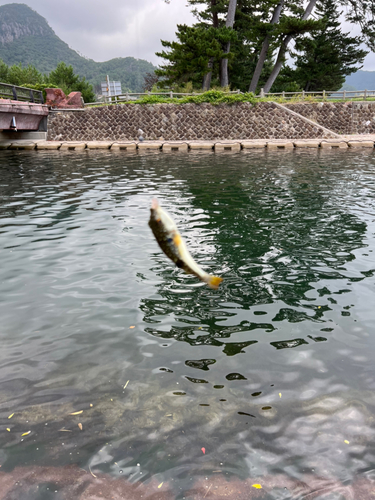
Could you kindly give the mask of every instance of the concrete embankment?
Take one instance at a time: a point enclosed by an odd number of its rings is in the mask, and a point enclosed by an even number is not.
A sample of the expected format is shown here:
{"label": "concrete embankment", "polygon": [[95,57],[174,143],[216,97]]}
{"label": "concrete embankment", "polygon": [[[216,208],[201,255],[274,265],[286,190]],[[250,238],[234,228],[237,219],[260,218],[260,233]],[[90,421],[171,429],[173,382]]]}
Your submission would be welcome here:
{"label": "concrete embankment", "polygon": [[191,104],[160,104],[146,105],[128,104],[94,107],[81,110],[57,110],[50,113],[48,123],[48,139],[67,141],[102,141],[137,140],[139,128],[144,131],[144,138],[150,141],[213,141],[234,140],[238,141],[272,139],[312,139],[335,138],[338,134],[311,120],[274,102],[263,102],[253,105],[249,103],[238,103],[233,105]]}
{"label": "concrete embankment", "polygon": [[255,150],[263,150],[276,151],[300,149],[321,149],[325,150],[338,149],[352,149],[361,148],[374,149],[375,135],[362,136],[358,135],[332,139],[280,140],[251,140],[237,141],[233,140],[221,141],[106,141],[39,141],[32,140],[4,141],[0,142],[0,149],[23,150],[55,150],[66,151],[101,150],[139,153],[149,151],[178,152],[198,151],[215,152],[235,152]]}
{"label": "concrete embankment", "polygon": [[238,103],[233,105],[191,104],[157,104],[149,105],[127,104],[104,106],[74,110],[51,110],[48,120],[48,140],[75,141],[106,141],[138,140],[138,129],[144,130],[144,138],[150,141],[172,141],[273,140],[278,139],[289,140],[338,138],[348,134],[375,134],[375,102],[344,102],[296,103],[280,104],[272,102],[261,102],[254,105],[247,103]]}
{"label": "concrete embankment", "polygon": [[[0,132],[1,148],[33,148],[32,144],[27,145],[23,139],[38,143],[37,149],[113,149],[130,150],[159,149],[174,151],[201,149],[229,150],[259,148],[263,147],[281,149],[304,147],[319,147],[323,148],[340,147],[354,147],[353,141],[361,141],[361,147],[365,147],[363,141],[372,141],[375,130],[375,103],[357,102],[325,103],[290,103],[286,105],[272,102],[261,102],[254,105],[247,103],[238,103],[233,105],[191,104],[159,104],[147,105],[127,104],[78,109],[51,110],[48,117],[48,132]],[[145,140],[143,144],[138,141],[138,129],[142,129]],[[48,144],[39,141],[39,139],[48,139]],[[66,146],[69,141],[78,144]],[[335,141],[331,147],[330,139]],[[356,138],[349,134],[358,134]]]}

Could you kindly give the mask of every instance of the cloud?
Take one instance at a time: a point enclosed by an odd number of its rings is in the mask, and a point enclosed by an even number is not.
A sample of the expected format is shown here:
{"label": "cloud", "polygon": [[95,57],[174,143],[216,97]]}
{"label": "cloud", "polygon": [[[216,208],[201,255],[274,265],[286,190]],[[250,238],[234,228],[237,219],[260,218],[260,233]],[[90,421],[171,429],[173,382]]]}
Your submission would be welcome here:
{"label": "cloud", "polygon": [[[58,0],[26,0],[25,3],[44,17],[60,38],[82,54],[96,61],[104,61],[117,57],[125,57],[130,56],[147,60],[156,65],[164,62],[154,54],[162,49],[160,39],[174,41],[177,24],[193,24],[195,20],[185,0],[170,0],[170,4],[166,4],[163,0],[111,0],[107,2],[103,0]],[[370,71],[375,70],[375,54],[370,52],[365,61],[363,69]],[[352,35],[356,35],[359,29],[343,21],[345,31],[352,31]],[[11,2],[0,0],[0,6]]]}
{"label": "cloud", "polygon": [[[61,0],[57,2],[49,0],[26,0],[26,4],[45,18],[57,35],[71,47],[86,56],[97,61],[103,61],[118,57],[125,57],[130,56],[147,60],[158,65],[161,61],[154,53],[162,49],[160,39],[171,40],[175,39],[176,24],[192,24],[195,20],[185,0],[171,0],[170,4],[166,4],[163,0],[111,0],[107,2],[100,0]],[[11,2],[0,0],[0,6]]]}

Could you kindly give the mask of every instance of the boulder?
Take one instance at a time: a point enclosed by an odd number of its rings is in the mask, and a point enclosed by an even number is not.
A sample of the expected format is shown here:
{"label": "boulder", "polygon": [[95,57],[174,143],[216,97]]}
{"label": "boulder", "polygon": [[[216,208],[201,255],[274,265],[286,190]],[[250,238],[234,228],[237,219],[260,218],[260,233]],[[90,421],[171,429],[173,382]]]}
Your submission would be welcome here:
{"label": "boulder", "polygon": [[83,104],[81,92],[71,92],[67,97],[61,89],[55,88],[46,88],[46,104],[54,108],[84,108]]}

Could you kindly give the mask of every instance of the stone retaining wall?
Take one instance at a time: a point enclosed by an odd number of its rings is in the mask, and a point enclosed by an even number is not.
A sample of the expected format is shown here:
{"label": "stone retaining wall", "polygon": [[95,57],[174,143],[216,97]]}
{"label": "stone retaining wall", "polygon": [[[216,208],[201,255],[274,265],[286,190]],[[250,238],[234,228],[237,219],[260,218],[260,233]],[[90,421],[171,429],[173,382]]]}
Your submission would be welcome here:
{"label": "stone retaining wall", "polygon": [[[171,104],[140,105],[134,104],[113,105],[74,111],[68,110],[51,111],[49,118],[48,140],[77,141],[114,140],[136,140],[139,127],[145,132],[145,139],[166,141],[183,140],[221,140],[329,138],[339,134],[364,134],[375,133],[375,103],[360,102],[332,103],[298,103],[281,106],[271,102],[265,102],[254,105],[247,103],[240,103],[232,105],[190,104],[179,105]],[[300,114],[294,116],[283,107]]]}
{"label": "stone retaining wall", "polygon": [[79,141],[106,140],[136,140],[139,127],[145,132],[144,137],[148,140],[235,140],[272,138],[281,139],[330,138],[332,134],[298,116],[292,114],[272,102],[254,104],[240,103],[232,105],[190,104],[177,105],[173,104],[140,105],[134,104],[113,105],[74,111],[54,111],[49,114],[48,140]]}
{"label": "stone retaining wall", "polygon": [[327,102],[315,103],[303,103],[287,104],[286,107],[315,122],[329,129],[338,134],[371,134],[375,133],[375,102],[351,102],[332,103]]}

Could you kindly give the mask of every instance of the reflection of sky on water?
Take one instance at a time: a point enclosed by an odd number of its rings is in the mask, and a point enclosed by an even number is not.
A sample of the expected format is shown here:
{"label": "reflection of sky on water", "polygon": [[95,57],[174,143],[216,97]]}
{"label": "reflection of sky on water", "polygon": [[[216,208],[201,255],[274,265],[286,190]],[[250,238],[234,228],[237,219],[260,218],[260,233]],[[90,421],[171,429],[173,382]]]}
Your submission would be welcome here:
{"label": "reflection of sky on water", "polygon": [[[41,456],[20,444],[16,431],[2,434],[3,467],[10,469],[20,461],[88,464],[115,475],[121,474],[134,480],[159,474],[183,483],[188,475],[208,474],[217,469],[243,477],[280,472],[299,479],[306,472],[346,479],[372,469],[373,457],[373,361],[374,238],[374,207],[373,156],[347,151],[326,155],[313,152],[280,154],[198,155],[52,154],[6,153],[2,165],[0,221],[2,348],[0,356],[0,397],[4,419],[15,410],[14,429],[20,429],[28,419],[37,445],[51,447]],[[147,225],[151,197],[156,195],[176,221],[194,258],[205,270],[225,277],[217,292],[174,267],[160,251]],[[92,403],[92,411],[82,415],[85,432],[57,437],[60,428],[78,424],[66,415]],[[195,452],[204,445],[207,453],[198,460]]]}

